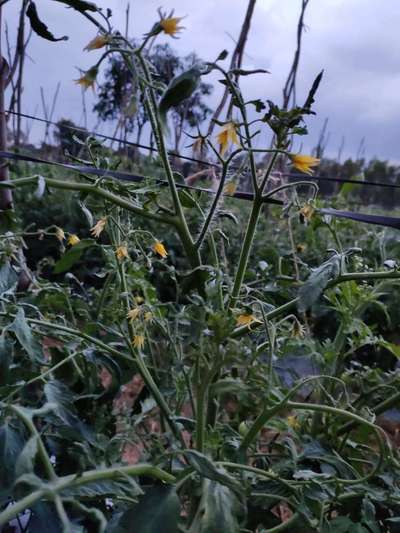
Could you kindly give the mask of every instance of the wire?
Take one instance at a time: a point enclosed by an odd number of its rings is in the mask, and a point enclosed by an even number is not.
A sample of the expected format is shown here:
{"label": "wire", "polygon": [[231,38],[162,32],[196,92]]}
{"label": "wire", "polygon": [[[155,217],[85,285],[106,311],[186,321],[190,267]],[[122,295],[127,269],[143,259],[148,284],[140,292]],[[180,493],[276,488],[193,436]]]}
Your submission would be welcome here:
{"label": "wire", "polygon": [[[82,173],[95,175],[103,177],[110,176],[124,181],[139,182],[147,178],[143,176],[130,174],[123,172],[86,166],[81,166],[45,160],[43,159],[4,151],[0,151],[0,158],[16,160],[58,166]],[[341,218],[345,218],[364,223],[400,229],[400,218],[377,215],[372,215],[347,211],[343,211],[327,208],[318,210],[323,214]],[[208,194],[215,194],[215,191],[199,188],[182,183],[176,182],[177,188],[187,189]],[[240,192],[236,192],[232,197],[243,200],[253,200],[254,197],[252,193]],[[284,206],[284,201],[269,198],[265,198],[263,202],[278,205]],[[168,185],[167,181],[154,178],[151,178],[161,185],[166,186]]]}
{"label": "wire", "polygon": [[[111,136],[110,136],[92,131],[86,129],[78,126],[71,126],[63,123],[61,127],[75,131],[79,131],[86,134],[103,138],[109,140],[135,147],[145,149],[149,151],[156,151],[157,149],[153,147]],[[60,124],[57,123],[44,118],[10,110],[4,113],[7,114],[11,114],[55,126],[55,127],[60,128]],[[191,157],[182,155],[174,151],[168,151],[169,155],[193,162],[218,168],[220,167],[220,165]]]}
{"label": "wire", "polygon": [[[333,177],[329,177],[318,175],[307,176],[307,179],[345,184],[351,184],[361,186],[367,186],[400,189],[400,185],[396,184],[381,182],[377,182],[366,180],[357,180]],[[156,148],[150,146],[95,132],[87,130],[78,126],[62,125],[63,128],[69,129],[75,131],[79,131],[89,135],[100,137],[105,139],[119,142],[119,143],[144,149],[150,151],[156,151]],[[169,155],[185,160],[216,168],[220,168],[222,165],[184,155],[174,151],[168,151]],[[27,114],[9,110],[6,114],[8,113],[55,126],[55,127],[60,128],[59,124],[41,117],[37,117]],[[291,172],[287,173],[281,173],[281,175],[289,178],[290,179],[303,179],[304,175],[296,173]]]}

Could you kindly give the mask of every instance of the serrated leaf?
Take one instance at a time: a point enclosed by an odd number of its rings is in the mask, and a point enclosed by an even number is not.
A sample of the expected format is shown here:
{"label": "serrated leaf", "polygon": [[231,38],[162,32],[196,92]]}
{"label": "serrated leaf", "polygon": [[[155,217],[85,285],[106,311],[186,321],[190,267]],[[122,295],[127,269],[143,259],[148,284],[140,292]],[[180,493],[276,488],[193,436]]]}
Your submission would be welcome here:
{"label": "serrated leaf", "polygon": [[180,511],[180,504],[179,499],[174,488],[169,486],[162,485],[150,487],[135,505],[121,515],[116,524],[108,527],[108,533],[178,533],[178,523]]}
{"label": "serrated leaf", "polygon": [[216,481],[237,491],[242,490],[236,479],[231,476],[225,471],[223,469],[219,468],[207,457],[203,454],[195,450],[186,450],[184,454],[190,464],[199,474],[205,478]]}
{"label": "serrated leaf", "polygon": [[178,193],[182,205],[186,208],[191,208],[196,207],[196,202],[188,191],[184,190],[181,189]]}
{"label": "serrated leaf", "polygon": [[8,330],[13,332],[17,338],[18,341],[28,354],[32,360],[32,361],[43,362],[43,356],[42,349],[39,342],[33,335],[32,330],[27,321],[25,317],[24,309],[20,307],[16,316],[12,324],[8,328]]}
{"label": "serrated leaf", "polygon": [[92,246],[97,246],[96,242],[92,239],[83,239],[77,244],[71,247],[57,262],[54,267],[54,273],[57,274],[65,272],[69,270],[81,257],[84,251],[88,248]]}
{"label": "serrated leaf", "polygon": [[0,268],[0,296],[2,296],[6,293],[13,290],[17,286],[18,277],[16,273],[9,262],[7,262]]}
{"label": "serrated leaf", "polygon": [[312,271],[310,275],[299,291],[299,299],[298,308],[299,312],[304,312],[311,308],[313,304],[317,302],[323,291],[331,280],[335,279],[340,274],[340,256],[335,254],[332,258],[325,262],[320,266]]}
{"label": "serrated leaf", "polygon": [[81,421],[77,414],[74,404],[74,397],[70,390],[63,382],[57,380],[53,380],[46,383],[44,387],[44,392],[48,402],[56,406],[54,412],[60,421],[66,426],[67,426],[71,434],[71,438],[75,438],[78,436],[85,439],[90,442],[94,442],[94,437],[91,430]]}
{"label": "serrated leaf", "polygon": [[40,19],[38,15],[35,3],[31,1],[26,12],[27,17],[29,18],[32,29],[36,34],[45,39],[54,42],[65,40],[69,40],[67,36],[62,36],[64,37],[57,38],[49,31],[47,26]]}
{"label": "serrated leaf", "polygon": [[143,491],[135,480],[128,476],[125,476],[118,479],[99,480],[84,484],[80,484],[77,486],[72,486],[67,488],[62,491],[62,495],[67,497],[90,498],[104,497],[108,496],[115,497],[127,497],[125,496],[135,497],[143,494]]}
{"label": "serrated leaf", "polygon": [[240,519],[243,513],[242,505],[233,491],[227,487],[209,479],[205,479],[202,488],[202,497],[197,512],[190,529],[190,533],[218,533],[222,532],[237,533],[240,531]]}

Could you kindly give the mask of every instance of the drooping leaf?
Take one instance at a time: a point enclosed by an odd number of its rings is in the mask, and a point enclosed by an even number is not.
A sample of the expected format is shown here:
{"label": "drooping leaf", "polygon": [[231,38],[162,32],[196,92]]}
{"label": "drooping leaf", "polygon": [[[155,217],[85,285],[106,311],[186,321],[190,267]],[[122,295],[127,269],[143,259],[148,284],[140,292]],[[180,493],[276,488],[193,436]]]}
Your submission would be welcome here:
{"label": "drooping leaf", "polygon": [[99,10],[99,8],[93,2],[89,2],[84,0],[54,0],[56,1],[65,4],[69,7],[81,12],[90,11],[95,12]]}
{"label": "drooping leaf", "polygon": [[316,303],[323,291],[331,280],[335,279],[340,273],[340,255],[334,255],[334,256],[317,268],[313,270],[311,274],[299,290],[299,301],[298,306],[299,312],[304,312],[311,308],[314,303]]}
{"label": "drooping leaf", "polygon": [[0,268],[0,296],[3,296],[6,292],[11,291],[17,286],[18,277],[16,273],[9,262],[7,262]]}
{"label": "drooping leaf", "polygon": [[13,359],[13,343],[7,334],[5,329],[0,337],[0,385],[5,385],[8,383],[8,379],[10,367]]}
{"label": "drooping leaf", "polygon": [[323,76],[324,71],[322,70],[317,76],[314,81],[308,95],[303,107],[306,110],[310,110],[312,106],[312,105],[315,101],[315,95],[317,91]]}
{"label": "drooping leaf", "polygon": [[178,522],[180,510],[180,504],[179,499],[174,488],[169,486],[162,485],[150,487],[139,500],[139,502],[122,514],[117,523],[108,528],[109,533],[178,533]]}
{"label": "drooping leaf", "polygon": [[47,533],[63,533],[62,524],[52,503],[44,502],[39,502],[34,505],[31,510],[32,512],[32,516],[29,522],[29,528],[33,531],[44,531]]}
{"label": "drooping leaf", "polygon": [[226,472],[220,468],[219,468],[205,455],[195,450],[186,450],[184,453],[190,464],[200,475],[211,480],[217,481],[235,490],[240,490],[240,486],[238,482]]}
{"label": "drooping leaf", "polygon": [[25,350],[33,361],[39,362],[43,362],[43,356],[42,349],[38,340],[33,336],[32,330],[27,321],[25,315],[24,311],[22,307],[20,307],[16,316],[12,324],[8,328],[8,330],[13,332],[21,345]]}
{"label": "drooping leaf", "polygon": [[8,487],[12,484],[14,480],[15,466],[17,459],[21,452],[24,446],[24,440],[21,432],[6,422],[3,426],[0,427],[0,489],[4,489]]}
{"label": "drooping leaf", "polygon": [[34,469],[35,461],[38,449],[38,439],[36,436],[32,436],[26,443],[23,449],[18,457],[15,467],[15,473],[16,479],[25,474],[32,473]]}
{"label": "drooping leaf", "polygon": [[203,483],[201,500],[194,520],[190,529],[190,533],[218,533],[222,532],[237,533],[240,531],[240,519],[242,518],[244,510],[239,500],[233,491],[224,485],[208,479],[205,479]]}
{"label": "drooping leaf", "polygon": [[142,490],[135,480],[128,476],[124,476],[123,478],[117,479],[100,480],[91,482],[86,484],[80,484],[77,486],[71,486],[62,491],[63,496],[83,498],[91,498],[111,496],[114,497],[124,497],[128,496],[131,498],[144,494]]}
{"label": "drooping leaf", "polygon": [[71,437],[78,435],[84,438],[90,442],[93,442],[94,437],[88,427],[80,419],[74,405],[74,397],[70,390],[63,382],[57,380],[53,380],[46,383],[44,390],[45,395],[48,402],[56,405],[55,413],[59,419],[69,430]]}
{"label": "drooping leaf", "polygon": [[32,29],[36,34],[45,39],[54,42],[65,40],[69,40],[67,36],[62,36],[64,37],[57,38],[49,31],[47,26],[40,19],[38,15],[35,3],[31,1],[26,12],[26,14],[29,18]]}
{"label": "drooping leaf", "polygon": [[97,245],[93,239],[83,239],[77,244],[71,247],[57,262],[54,267],[54,273],[57,274],[65,272],[69,270],[81,257],[84,251],[91,246]]}
{"label": "drooping leaf", "polygon": [[230,71],[235,75],[240,76],[246,76],[259,73],[270,73],[270,71],[263,69],[245,69],[237,68]]}

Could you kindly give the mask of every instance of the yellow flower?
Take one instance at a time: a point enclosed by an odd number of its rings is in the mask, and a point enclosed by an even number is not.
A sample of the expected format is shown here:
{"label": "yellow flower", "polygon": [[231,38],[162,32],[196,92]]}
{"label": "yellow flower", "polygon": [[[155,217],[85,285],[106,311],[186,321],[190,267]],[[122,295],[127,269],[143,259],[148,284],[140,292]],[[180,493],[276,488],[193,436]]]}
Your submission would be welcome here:
{"label": "yellow flower", "polygon": [[184,28],[183,26],[179,26],[180,21],[184,18],[182,17],[169,17],[160,20],[159,24],[161,27],[163,32],[168,35],[173,36],[174,36]]}
{"label": "yellow flower", "polygon": [[290,154],[289,156],[291,160],[293,166],[298,170],[304,173],[311,175],[313,174],[313,170],[310,168],[316,166],[320,163],[320,159],[311,156],[298,154]]}
{"label": "yellow flower", "polygon": [[118,260],[121,260],[125,258],[128,258],[129,256],[127,247],[124,245],[122,245],[117,248],[115,253]]}
{"label": "yellow flower", "polygon": [[144,320],[147,322],[151,322],[153,319],[153,313],[149,311],[147,311],[144,315]]}
{"label": "yellow flower", "polygon": [[235,182],[231,181],[232,182],[227,183],[224,188],[224,194],[229,195],[227,196],[232,196],[235,194],[237,186]]}
{"label": "yellow flower", "polygon": [[110,36],[108,35],[103,34],[99,34],[89,42],[87,46],[84,49],[84,51],[90,51],[102,48],[107,45],[110,41]]}
{"label": "yellow flower", "polygon": [[98,68],[97,66],[93,66],[80,77],[79,79],[75,80],[75,83],[79,84],[85,91],[91,87],[94,91],[96,79],[98,72]]}
{"label": "yellow flower", "polygon": [[96,238],[98,238],[104,229],[106,224],[107,219],[108,218],[104,217],[100,219],[99,219],[96,224],[92,227],[90,231],[91,235],[95,237]]}
{"label": "yellow flower", "polygon": [[236,325],[239,326],[248,326],[250,330],[251,323],[255,322],[261,322],[252,314],[242,314],[237,317]]}
{"label": "yellow flower", "polygon": [[164,246],[161,242],[157,240],[153,245],[152,248],[153,251],[161,257],[164,258],[166,258],[168,254]]}
{"label": "yellow flower", "polygon": [[69,235],[67,243],[71,246],[77,245],[80,241],[79,237],[77,235],[73,234],[72,234],[70,235]]}
{"label": "yellow flower", "polygon": [[300,424],[296,417],[296,416],[291,415],[287,417],[287,423],[292,429],[296,430],[300,428]]}
{"label": "yellow flower", "polygon": [[65,234],[63,229],[59,227],[56,227],[56,230],[55,235],[60,242],[62,242],[65,238]]}
{"label": "yellow flower", "polygon": [[307,248],[306,244],[297,244],[296,249],[297,253],[303,253],[306,249]]}
{"label": "yellow flower", "polygon": [[295,320],[293,324],[292,330],[291,333],[291,337],[296,338],[304,338],[306,331],[305,327],[297,320]]}
{"label": "yellow flower", "polygon": [[234,122],[230,121],[223,125],[216,137],[218,143],[220,147],[219,150],[221,156],[223,156],[229,147],[230,143],[240,145],[239,139],[236,130],[236,126]]}
{"label": "yellow flower", "polygon": [[145,337],[142,335],[135,335],[132,342],[133,346],[139,350],[143,348],[145,341]]}
{"label": "yellow flower", "polygon": [[135,296],[134,299],[135,303],[139,305],[143,303],[144,302],[144,298],[141,296]]}
{"label": "yellow flower", "polygon": [[310,221],[315,211],[312,205],[308,204],[306,204],[301,208],[299,212],[302,217],[307,221]]}
{"label": "yellow flower", "polygon": [[138,318],[141,312],[141,308],[137,307],[132,309],[127,313],[127,318],[132,322]]}

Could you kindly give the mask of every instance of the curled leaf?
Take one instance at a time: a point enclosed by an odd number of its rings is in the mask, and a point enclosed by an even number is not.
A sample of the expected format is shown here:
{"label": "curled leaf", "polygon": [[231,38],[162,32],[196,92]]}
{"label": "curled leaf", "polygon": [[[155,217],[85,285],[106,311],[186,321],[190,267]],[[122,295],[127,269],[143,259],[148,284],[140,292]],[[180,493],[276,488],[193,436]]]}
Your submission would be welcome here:
{"label": "curled leaf", "polygon": [[40,19],[38,15],[35,3],[31,2],[29,5],[26,13],[30,21],[32,29],[36,34],[45,39],[54,42],[65,40],[69,40],[67,36],[62,36],[64,37],[57,38],[49,31],[47,26]]}

